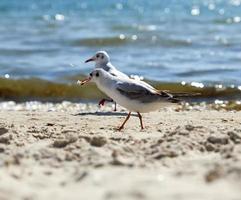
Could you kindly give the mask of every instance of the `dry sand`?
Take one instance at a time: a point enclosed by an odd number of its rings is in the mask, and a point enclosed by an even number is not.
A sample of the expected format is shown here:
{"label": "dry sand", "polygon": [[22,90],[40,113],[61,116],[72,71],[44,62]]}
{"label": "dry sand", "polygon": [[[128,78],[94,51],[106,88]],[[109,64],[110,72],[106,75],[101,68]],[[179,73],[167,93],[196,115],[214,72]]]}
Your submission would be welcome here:
{"label": "dry sand", "polygon": [[62,200],[81,199],[85,200],[104,199],[157,199],[214,200],[237,200],[241,199],[241,112],[229,111],[219,111],[204,109],[195,109],[190,111],[170,109],[163,109],[159,111],[142,115],[146,127],[144,131],[140,130],[138,117],[131,117],[122,133],[114,130],[124,119],[126,112],[122,110],[117,112],[111,112],[109,105],[100,111],[95,104],[71,104],[66,102],[62,104],[45,104],[31,103],[20,105],[11,103],[1,104],[0,119],[0,200],[20,199],[25,200],[50,200],[55,199]]}

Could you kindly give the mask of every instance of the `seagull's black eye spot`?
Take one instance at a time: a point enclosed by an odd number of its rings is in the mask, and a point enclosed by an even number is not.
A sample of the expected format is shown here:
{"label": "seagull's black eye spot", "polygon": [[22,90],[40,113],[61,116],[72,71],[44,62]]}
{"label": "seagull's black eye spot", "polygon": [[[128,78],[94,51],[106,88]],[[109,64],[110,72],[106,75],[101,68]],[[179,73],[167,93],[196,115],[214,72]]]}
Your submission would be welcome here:
{"label": "seagull's black eye spot", "polygon": [[97,77],[99,77],[99,73],[97,71],[96,76]]}
{"label": "seagull's black eye spot", "polygon": [[91,78],[93,75],[91,72],[90,74]]}
{"label": "seagull's black eye spot", "polygon": [[96,57],[99,58],[99,54],[97,54]]}
{"label": "seagull's black eye spot", "polygon": [[102,54],[101,58],[104,59],[104,56]]}

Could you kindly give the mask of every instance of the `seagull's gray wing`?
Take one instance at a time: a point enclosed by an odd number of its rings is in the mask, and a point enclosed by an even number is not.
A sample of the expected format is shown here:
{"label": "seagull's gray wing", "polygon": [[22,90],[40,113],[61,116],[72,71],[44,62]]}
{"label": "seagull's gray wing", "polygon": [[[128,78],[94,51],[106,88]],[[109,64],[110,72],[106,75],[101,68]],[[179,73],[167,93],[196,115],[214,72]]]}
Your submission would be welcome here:
{"label": "seagull's gray wing", "polygon": [[165,101],[172,101],[172,95],[169,94],[165,92],[162,92],[158,93],[153,90],[149,90],[151,89],[145,87],[142,85],[136,83],[130,82],[120,82],[118,83],[117,84],[116,89],[123,95],[133,100],[137,100],[143,102],[143,103],[146,102]]}

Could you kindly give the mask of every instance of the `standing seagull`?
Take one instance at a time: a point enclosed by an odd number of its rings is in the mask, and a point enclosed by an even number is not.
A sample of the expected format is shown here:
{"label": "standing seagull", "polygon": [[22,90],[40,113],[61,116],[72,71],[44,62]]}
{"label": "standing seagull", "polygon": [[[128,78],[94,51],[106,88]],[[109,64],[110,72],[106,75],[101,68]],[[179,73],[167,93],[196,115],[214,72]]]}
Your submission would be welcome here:
{"label": "standing seagull", "polygon": [[[94,56],[89,59],[86,60],[85,63],[93,61],[95,62],[95,68],[101,68],[105,70],[107,72],[114,76],[126,79],[127,78],[129,78],[128,75],[127,75],[123,73],[118,70],[111,64],[109,55],[104,51],[98,51]],[[104,105],[105,101],[113,102],[113,100],[111,99],[103,99],[99,101],[99,105]],[[116,103],[115,101],[115,106],[114,111],[116,111]]]}
{"label": "standing seagull", "polygon": [[[95,82],[100,90],[106,94],[119,104],[129,110],[129,112],[124,122],[118,129],[119,130],[123,129],[125,124],[128,120],[130,118],[131,112],[137,112],[138,116],[140,120],[141,129],[144,129],[141,113],[151,112],[158,109],[162,106],[166,106],[167,104],[180,102],[181,100],[178,99],[173,95],[164,91],[159,91],[155,89],[151,86],[148,86],[149,84],[138,81],[131,79],[121,78],[113,75],[100,68],[91,72],[89,78],[82,82],[82,85],[90,81]],[[188,96],[188,94],[180,93],[175,96]]]}

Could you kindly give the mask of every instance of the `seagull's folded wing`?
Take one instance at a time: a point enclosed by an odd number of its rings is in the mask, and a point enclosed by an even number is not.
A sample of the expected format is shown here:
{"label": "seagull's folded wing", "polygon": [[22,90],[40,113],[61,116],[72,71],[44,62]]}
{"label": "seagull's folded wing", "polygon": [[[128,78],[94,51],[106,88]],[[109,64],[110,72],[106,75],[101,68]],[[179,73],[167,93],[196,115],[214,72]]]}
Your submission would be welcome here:
{"label": "seagull's folded wing", "polygon": [[157,93],[156,91],[146,87],[143,85],[137,83],[131,82],[119,82],[116,87],[117,90],[124,96],[130,99],[139,101],[144,103],[145,102],[151,102],[159,100],[167,100],[170,98],[172,98],[172,96],[165,92]]}

